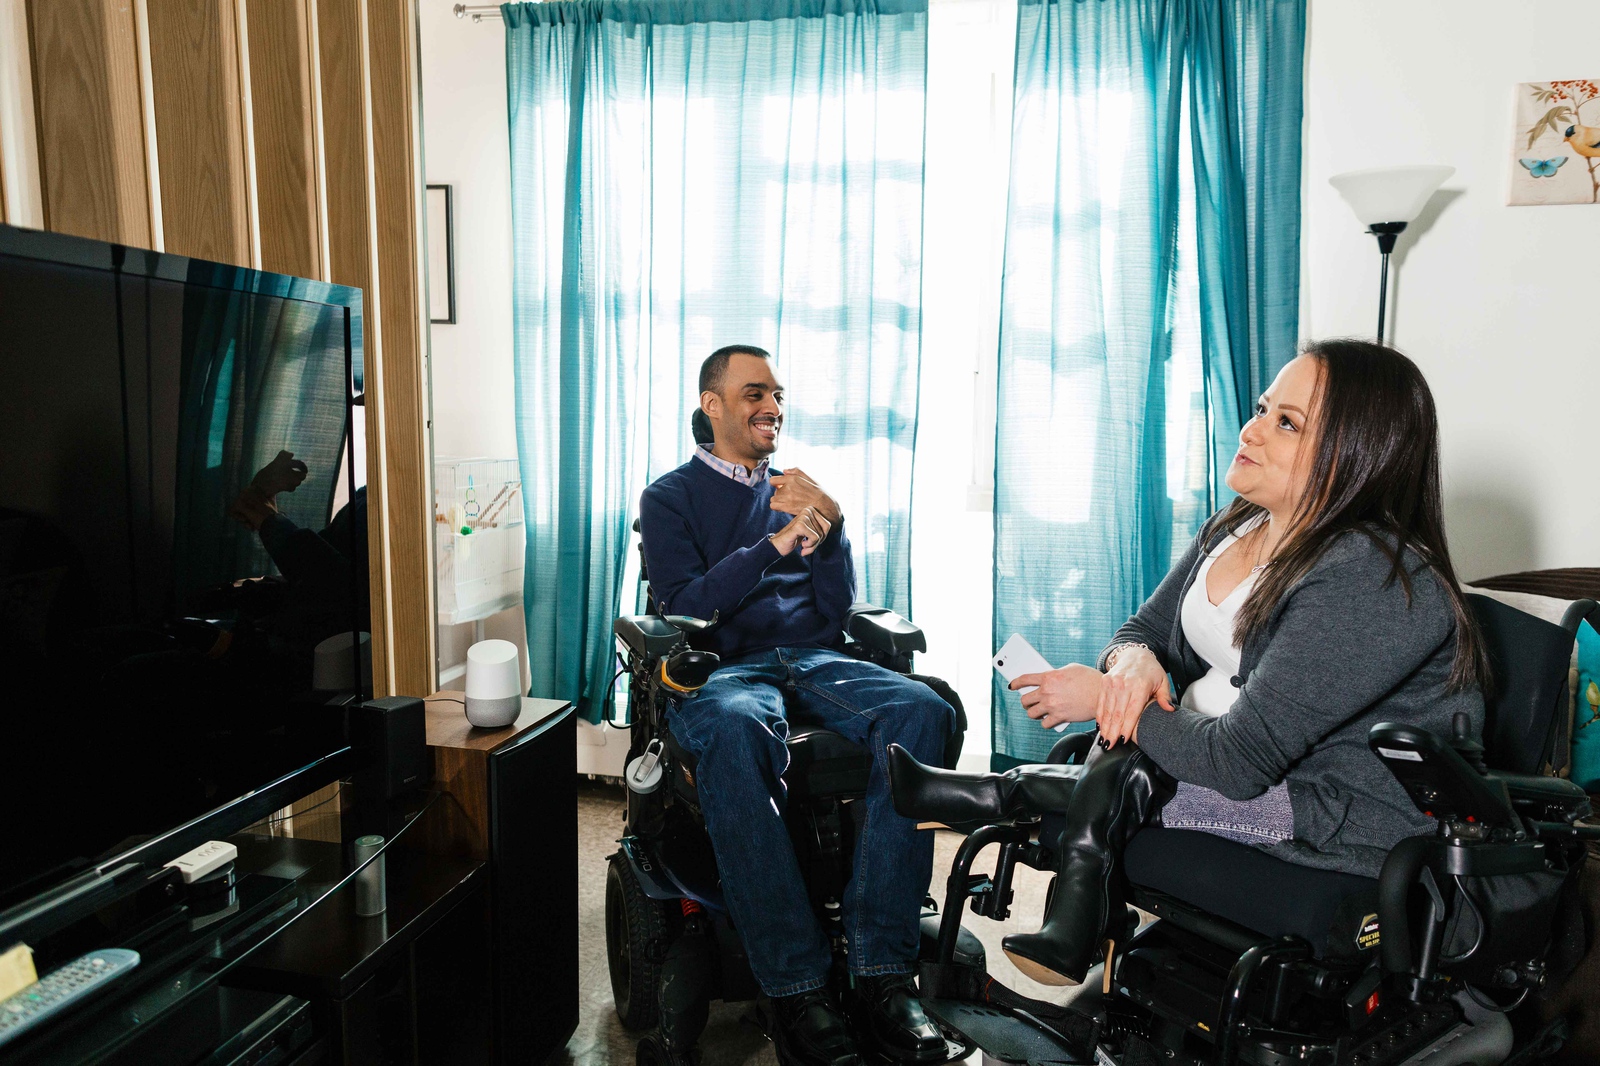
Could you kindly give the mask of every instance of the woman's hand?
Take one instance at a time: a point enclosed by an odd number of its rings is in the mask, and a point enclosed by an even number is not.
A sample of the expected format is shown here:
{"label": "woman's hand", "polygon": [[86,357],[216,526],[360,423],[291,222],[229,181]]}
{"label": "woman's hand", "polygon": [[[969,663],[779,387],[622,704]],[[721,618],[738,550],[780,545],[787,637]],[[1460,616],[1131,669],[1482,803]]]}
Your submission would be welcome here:
{"label": "woman's hand", "polygon": [[1170,686],[1166,672],[1152,652],[1142,647],[1126,646],[1115,655],[1114,664],[1103,677],[1100,696],[1093,714],[1103,747],[1108,749],[1132,737],[1140,715],[1146,706],[1154,701],[1167,711],[1174,710]]}
{"label": "woman's hand", "polygon": [[1030,687],[1034,690],[1021,695],[1021,702],[1029,717],[1040,720],[1044,727],[1051,728],[1064,722],[1083,722],[1093,718],[1105,677],[1092,667],[1079,664],[1070,664],[1047,672],[1020,675],[1008,685],[1013,690]]}

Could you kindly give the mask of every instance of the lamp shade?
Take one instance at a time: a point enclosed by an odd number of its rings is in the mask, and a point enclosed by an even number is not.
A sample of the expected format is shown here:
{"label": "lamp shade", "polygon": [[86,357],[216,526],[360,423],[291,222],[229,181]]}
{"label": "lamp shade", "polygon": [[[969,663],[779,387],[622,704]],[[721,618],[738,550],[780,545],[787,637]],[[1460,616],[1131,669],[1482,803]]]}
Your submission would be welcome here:
{"label": "lamp shade", "polygon": [[1385,223],[1409,223],[1414,221],[1430,197],[1454,171],[1453,166],[1423,165],[1365,169],[1347,172],[1332,176],[1329,181],[1349,205],[1361,223],[1368,226]]}

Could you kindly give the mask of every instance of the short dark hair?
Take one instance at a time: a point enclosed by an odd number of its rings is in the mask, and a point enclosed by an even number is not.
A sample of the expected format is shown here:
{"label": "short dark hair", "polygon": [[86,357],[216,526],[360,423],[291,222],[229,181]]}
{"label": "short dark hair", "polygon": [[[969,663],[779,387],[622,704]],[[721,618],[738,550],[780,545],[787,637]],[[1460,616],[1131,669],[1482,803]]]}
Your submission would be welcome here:
{"label": "short dark hair", "polygon": [[714,392],[720,394],[726,370],[732,354],[745,354],[770,360],[770,353],[759,347],[751,345],[731,345],[720,348],[712,353],[702,364],[699,376],[699,393]]}

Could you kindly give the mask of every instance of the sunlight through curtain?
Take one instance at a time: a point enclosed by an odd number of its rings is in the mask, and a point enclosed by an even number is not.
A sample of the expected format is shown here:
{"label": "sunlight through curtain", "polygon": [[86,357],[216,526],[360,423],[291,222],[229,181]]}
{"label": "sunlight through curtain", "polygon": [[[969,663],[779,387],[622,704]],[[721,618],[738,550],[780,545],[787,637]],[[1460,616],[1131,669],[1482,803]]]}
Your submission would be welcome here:
{"label": "sunlight through curtain", "polygon": [[[1002,302],[996,426],[994,646],[1020,632],[1053,663],[1092,662],[1106,640],[1156,586],[1203,520],[1228,494],[1220,480],[1254,396],[1293,353],[1297,328],[1299,179],[1304,0],[1024,0],[1019,4],[1011,170]],[[995,764],[1039,760],[1058,737],[1025,717],[1016,694],[994,685]]]}
{"label": "sunlight through curtain", "polygon": [[790,405],[776,466],[802,466],[837,497],[848,518],[861,597],[904,612],[909,609],[909,515],[919,356],[926,1],[922,0],[603,0],[504,5],[512,165],[516,403],[528,536],[524,599],[534,692],[577,699],[591,721],[598,720],[613,671],[612,618],[635,598],[627,582],[631,524],[643,486],[689,458],[699,363],[717,346],[746,342],[772,350]]}

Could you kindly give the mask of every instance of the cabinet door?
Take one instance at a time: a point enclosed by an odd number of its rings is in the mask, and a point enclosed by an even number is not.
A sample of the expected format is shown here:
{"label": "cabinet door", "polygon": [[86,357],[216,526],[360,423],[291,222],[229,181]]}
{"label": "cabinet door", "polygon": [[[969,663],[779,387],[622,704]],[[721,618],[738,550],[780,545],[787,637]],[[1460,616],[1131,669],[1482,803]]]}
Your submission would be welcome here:
{"label": "cabinet door", "polygon": [[579,1022],[576,748],[575,714],[569,709],[489,758],[489,815],[496,999],[496,1061],[503,1063],[540,1063],[562,1049]]}
{"label": "cabinet door", "polygon": [[419,1062],[425,1066],[480,1066],[491,1061],[492,1033],[491,944],[487,887],[480,887],[423,935],[413,947],[416,994],[415,1009]]}

